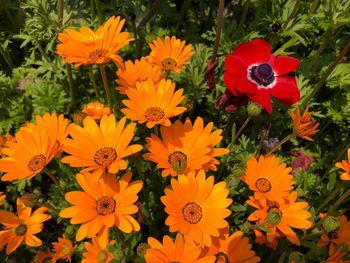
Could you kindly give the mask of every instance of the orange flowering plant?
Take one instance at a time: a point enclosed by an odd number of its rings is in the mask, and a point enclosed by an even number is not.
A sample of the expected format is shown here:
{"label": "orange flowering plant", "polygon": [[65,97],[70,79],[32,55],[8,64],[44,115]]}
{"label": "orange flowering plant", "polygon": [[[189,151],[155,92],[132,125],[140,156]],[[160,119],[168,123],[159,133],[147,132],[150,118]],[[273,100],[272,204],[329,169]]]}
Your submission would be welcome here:
{"label": "orange flowering plant", "polygon": [[145,1],[45,1],[29,0],[25,1],[5,1],[0,10],[1,23],[0,46],[0,262],[167,263],[342,262],[350,262],[350,203],[349,83],[347,18],[350,5],[347,1],[240,1]]}

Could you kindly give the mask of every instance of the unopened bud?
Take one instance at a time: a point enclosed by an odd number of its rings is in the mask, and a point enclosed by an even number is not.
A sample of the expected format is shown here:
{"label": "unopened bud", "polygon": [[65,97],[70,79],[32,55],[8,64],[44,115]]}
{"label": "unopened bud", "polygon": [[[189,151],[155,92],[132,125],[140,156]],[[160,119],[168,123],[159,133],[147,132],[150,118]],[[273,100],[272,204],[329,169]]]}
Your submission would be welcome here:
{"label": "unopened bud", "polygon": [[323,226],[327,233],[334,232],[340,227],[340,225],[339,220],[335,217],[331,216],[328,216],[324,219]]}
{"label": "unopened bud", "polygon": [[143,257],[145,256],[146,252],[149,247],[150,246],[146,243],[140,243],[137,247],[137,252],[138,256]]}
{"label": "unopened bud", "polygon": [[281,222],[282,216],[282,215],[281,211],[277,208],[271,208],[268,213],[267,218],[267,223],[268,223],[275,226],[277,225]]}
{"label": "unopened bud", "polygon": [[251,103],[247,106],[248,116],[253,117],[259,116],[261,113],[262,109],[260,105],[253,103]]}

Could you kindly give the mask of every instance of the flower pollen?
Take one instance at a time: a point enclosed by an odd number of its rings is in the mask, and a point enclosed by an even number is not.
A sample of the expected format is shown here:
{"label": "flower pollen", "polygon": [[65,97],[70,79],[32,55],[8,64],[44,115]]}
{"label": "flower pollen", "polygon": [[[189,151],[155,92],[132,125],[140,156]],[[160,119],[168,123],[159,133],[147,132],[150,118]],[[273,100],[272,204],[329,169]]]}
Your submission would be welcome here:
{"label": "flower pollen", "polygon": [[164,110],[159,107],[150,107],[145,111],[144,115],[147,121],[158,121],[162,119],[165,115],[165,114]]}
{"label": "flower pollen", "polygon": [[270,84],[274,82],[275,78],[273,70],[270,64],[266,63],[263,63],[263,64],[252,66],[249,71],[249,75],[252,80],[256,82],[259,86],[263,86],[266,87],[270,85]]}
{"label": "flower pollen", "polygon": [[114,199],[110,197],[106,196],[103,196],[103,197],[98,200],[97,199],[96,209],[99,215],[107,215],[114,212],[115,211],[116,203]]}
{"label": "flower pollen", "polygon": [[89,58],[93,60],[98,60],[105,57],[108,52],[107,50],[103,49],[96,49],[92,51],[89,54]]}
{"label": "flower pollen", "polygon": [[28,164],[28,169],[33,172],[35,172],[39,170],[43,169],[46,163],[46,157],[42,154],[38,154],[40,155],[35,155],[35,156],[31,158]]}
{"label": "flower pollen", "polygon": [[18,236],[24,236],[26,234],[27,230],[27,225],[22,223],[23,224],[19,224],[15,229],[15,234]]}
{"label": "flower pollen", "polygon": [[256,182],[255,183],[256,188],[262,193],[265,193],[270,191],[272,187],[271,184],[271,183],[268,179],[264,178],[258,178]]}
{"label": "flower pollen", "polygon": [[117,154],[114,148],[112,147],[104,147],[100,149],[95,153],[94,158],[95,163],[96,163],[101,166],[107,166],[113,163],[116,158],[117,158]]}
{"label": "flower pollen", "polygon": [[182,209],[182,214],[185,221],[191,224],[195,224],[199,223],[203,215],[201,206],[194,202],[188,202]]}
{"label": "flower pollen", "polygon": [[165,58],[164,60],[163,58],[162,65],[163,69],[167,71],[175,70],[173,69],[175,68],[177,64],[175,60],[172,58]]}
{"label": "flower pollen", "polygon": [[218,252],[215,256],[216,258],[215,263],[229,263],[229,259],[227,254],[222,252]]}
{"label": "flower pollen", "polygon": [[168,158],[168,162],[172,167],[173,170],[179,174],[182,174],[185,170],[187,167],[187,155],[180,151],[174,151],[174,152],[170,154]]}

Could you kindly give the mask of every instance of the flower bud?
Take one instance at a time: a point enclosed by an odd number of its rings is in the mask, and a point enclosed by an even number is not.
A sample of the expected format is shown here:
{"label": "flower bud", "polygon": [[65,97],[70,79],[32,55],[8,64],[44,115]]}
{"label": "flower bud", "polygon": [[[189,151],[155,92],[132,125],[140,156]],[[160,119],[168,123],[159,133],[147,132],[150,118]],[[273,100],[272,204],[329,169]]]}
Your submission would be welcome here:
{"label": "flower bud", "polygon": [[323,226],[327,233],[334,232],[340,227],[340,225],[339,220],[335,217],[331,216],[328,216],[324,219]]}
{"label": "flower bud", "polygon": [[267,216],[267,223],[275,226],[279,224],[282,218],[282,214],[280,210],[277,208],[274,207],[270,209]]}
{"label": "flower bud", "polygon": [[247,107],[248,115],[251,117],[255,117],[259,115],[260,115],[262,109],[260,105],[254,103],[250,103]]}
{"label": "flower bud", "polygon": [[140,243],[137,247],[137,255],[141,257],[145,257],[143,256],[145,255],[147,250],[149,247],[150,246],[146,243]]}

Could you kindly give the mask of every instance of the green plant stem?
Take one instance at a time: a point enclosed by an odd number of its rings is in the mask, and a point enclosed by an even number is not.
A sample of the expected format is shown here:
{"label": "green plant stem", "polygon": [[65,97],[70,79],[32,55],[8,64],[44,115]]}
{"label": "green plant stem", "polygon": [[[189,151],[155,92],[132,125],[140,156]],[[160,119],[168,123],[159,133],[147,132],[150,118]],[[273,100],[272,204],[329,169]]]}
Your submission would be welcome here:
{"label": "green plant stem", "polygon": [[321,212],[322,208],[324,208],[329,202],[335,198],[335,196],[337,196],[340,191],[341,187],[336,187],[327,197],[320,205],[316,210],[317,214],[320,212]]}
{"label": "green plant stem", "polygon": [[321,231],[316,232],[312,233],[311,233],[307,235],[304,235],[304,236],[299,239],[302,240],[308,239],[313,237],[317,237],[323,234],[325,232]]}
{"label": "green plant stem", "polygon": [[102,11],[101,9],[99,0],[95,0],[95,4],[96,10],[98,17],[99,23],[102,24],[103,22],[103,16]]}
{"label": "green plant stem", "polygon": [[32,38],[34,41],[37,47],[38,48],[40,53],[46,62],[51,62],[50,58],[49,57],[45,51],[42,47],[40,43],[36,37],[34,36],[32,36]]}
{"label": "green plant stem", "polygon": [[243,12],[239,23],[238,28],[236,32],[240,33],[242,29],[243,25],[245,21],[248,10],[250,4],[250,0],[246,0],[245,4],[243,8]]}
{"label": "green plant stem", "polygon": [[4,50],[1,44],[0,45],[0,53],[8,66],[10,71],[12,71],[12,70],[14,67],[13,60],[12,62],[11,56],[9,56],[5,49]]}
{"label": "green plant stem", "polygon": [[314,13],[318,8],[320,4],[320,0],[313,0],[312,4],[311,5],[309,14],[310,16],[314,14]]}
{"label": "green plant stem", "polygon": [[282,144],[283,145],[286,142],[295,137],[297,135],[294,133],[290,133],[292,134],[287,135],[285,138],[280,141],[267,153],[266,152],[266,157],[270,155],[280,148]]}
{"label": "green plant stem", "polygon": [[64,26],[63,25],[63,21],[64,7],[64,0],[59,0],[58,3],[58,7],[57,5],[58,11],[58,22],[60,27]]}
{"label": "green plant stem", "polygon": [[300,4],[300,0],[296,0],[295,3],[294,7],[292,11],[284,23],[283,22],[282,28],[286,28],[291,20],[296,14],[298,10]]}
{"label": "green plant stem", "polygon": [[160,8],[161,4],[161,0],[155,0],[154,4],[153,5],[149,11],[143,18],[139,23],[137,26],[137,30],[138,29],[145,26],[152,18],[157,12]]}
{"label": "green plant stem", "polygon": [[91,14],[91,18],[94,18],[95,16],[95,7],[94,0],[90,0],[90,4]]}
{"label": "green plant stem", "polygon": [[190,4],[191,0],[184,0],[181,8],[180,14],[179,14],[177,23],[175,29],[175,34],[178,33],[179,30],[181,25],[184,21],[183,22],[185,14],[188,9],[188,5]]}
{"label": "green plant stem", "polygon": [[108,103],[109,106],[111,111],[113,111],[113,107],[111,99],[110,91],[107,80],[105,68],[105,64],[100,64],[99,67],[101,75],[103,82],[104,88],[105,90]]}
{"label": "green plant stem", "polygon": [[333,214],[336,210],[343,202],[344,201],[350,196],[350,188],[344,193],[343,193],[335,203],[335,204],[328,209],[327,215],[333,215]]}
{"label": "green plant stem", "polygon": [[217,20],[217,25],[215,41],[214,45],[213,52],[211,59],[211,64],[213,64],[216,60],[218,50],[220,42],[221,35],[223,22],[224,8],[225,0],[219,0],[219,4]]}
{"label": "green plant stem", "polygon": [[44,171],[50,178],[58,188],[62,195],[64,196],[65,194],[59,183],[59,182],[56,178],[46,166],[44,169]]}
{"label": "green plant stem", "polygon": [[235,135],[235,136],[232,140],[232,144],[234,144],[236,140],[241,134],[250,121],[252,117],[250,116],[249,115],[243,124]]}
{"label": "green plant stem", "polygon": [[75,96],[75,88],[72,75],[71,68],[70,64],[66,63],[66,72],[67,72],[69,88],[70,92],[70,95],[72,107],[74,110],[76,105]]}
{"label": "green plant stem", "polygon": [[88,66],[89,70],[89,73],[90,79],[93,85],[95,93],[96,98],[99,98],[99,96],[97,87],[95,79],[93,72],[93,68],[92,65],[90,65]]}
{"label": "green plant stem", "polygon": [[322,86],[326,81],[329,76],[347,53],[350,49],[350,41],[349,41],[337,58],[327,69],[322,76],[320,80],[316,85],[315,87],[306,99],[303,104],[303,105],[305,109],[311,99],[312,98],[317,94]]}

